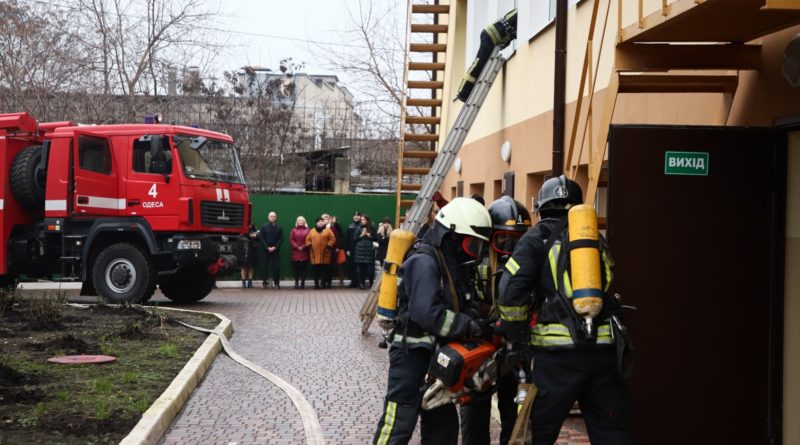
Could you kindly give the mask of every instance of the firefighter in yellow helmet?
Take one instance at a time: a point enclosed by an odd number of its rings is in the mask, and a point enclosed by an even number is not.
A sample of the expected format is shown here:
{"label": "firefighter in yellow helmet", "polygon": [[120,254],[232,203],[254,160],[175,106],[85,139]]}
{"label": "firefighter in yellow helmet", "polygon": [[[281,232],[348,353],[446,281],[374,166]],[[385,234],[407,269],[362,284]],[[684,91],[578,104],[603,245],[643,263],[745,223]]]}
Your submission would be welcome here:
{"label": "firefighter in yellow helmet", "polygon": [[[492,236],[487,259],[478,266],[478,277],[477,286],[479,299],[481,306],[482,317],[497,317],[497,290],[504,268],[505,263],[511,255],[518,241],[531,228],[531,216],[523,204],[508,196],[503,196],[490,204],[488,209],[492,222]],[[470,403],[460,406],[461,420],[462,445],[490,445],[491,400],[488,394],[481,397],[476,395]],[[514,400],[517,390],[517,374],[502,361],[502,357],[498,354],[499,372],[495,387],[497,391],[501,422],[500,445],[506,445],[509,441],[516,418],[517,406]]]}
{"label": "firefighter in yellow helmet", "polygon": [[[630,408],[625,382],[618,361],[617,347],[624,346],[626,335],[619,322],[620,308],[618,301],[606,293],[612,277],[612,264],[603,239],[594,244],[602,252],[601,269],[603,309],[595,318],[593,330],[575,311],[572,304],[573,294],[570,282],[569,250],[580,245],[572,245],[568,238],[568,209],[582,203],[582,193],[578,184],[562,175],[546,180],[538,195],[535,209],[542,219],[520,239],[506,265],[500,285],[499,309],[506,340],[512,343],[512,350],[520,350],[529,344],[532,350],[533,364],[529,374],[539,390],[534,400],[531,417],[534,445],[552,444],[556,441],[563,422],[575,401],[579,402],[592,445],[626,445],[631,443],[630,426]],[[530,320],[533,312],[538,314],[537,322],[531,329]],[[526,360],[520,365],[529,366],[530,362]]]}
{"label": "firefighter in yellow helmet", "polygon": [[481,322],[475,305],[474,268],[484,257],[491,236],[491,220],[487,210],[475,200],[468,198],[455,198],[438,212],[432,225],[404,262],[399,272],[397,324],[391,337],[387,392],[382,413],[373,440],[374,445],[408,444],[420,416],[420,436],[423,445],[457,444],[458,435],[458,415],[454,404],[447,404],[425,411],[420,411],[426,376],[436,346],[454,340],[491,336],[489,325]]}

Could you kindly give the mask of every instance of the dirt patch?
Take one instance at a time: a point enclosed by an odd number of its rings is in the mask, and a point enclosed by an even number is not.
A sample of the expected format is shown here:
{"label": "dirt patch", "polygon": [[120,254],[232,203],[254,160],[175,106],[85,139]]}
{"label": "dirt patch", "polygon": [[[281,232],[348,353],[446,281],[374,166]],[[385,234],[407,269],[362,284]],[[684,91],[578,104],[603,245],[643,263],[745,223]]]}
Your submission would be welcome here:
{"label": "dirt patch", "polygon": [[[27,310],[24,296],[4,310],[0,322],[0,443],[29,444],[95,444],[118,443],[138,421],[141,415],[164,390],[206,338],[206,334],[191,330],[171,321],[174,316],[189,324],[212,327],[219,323],[215,317],[172,312],[151,308],[156,313],[148,314],[139,309],[96,306],[85,309],[66,307],[57,319],[45,321],[33,319],[32,311]],[[65,365],[49,364],[46,360],[54,355],[103,354],[118,357],[116,362],[100,365]]]}

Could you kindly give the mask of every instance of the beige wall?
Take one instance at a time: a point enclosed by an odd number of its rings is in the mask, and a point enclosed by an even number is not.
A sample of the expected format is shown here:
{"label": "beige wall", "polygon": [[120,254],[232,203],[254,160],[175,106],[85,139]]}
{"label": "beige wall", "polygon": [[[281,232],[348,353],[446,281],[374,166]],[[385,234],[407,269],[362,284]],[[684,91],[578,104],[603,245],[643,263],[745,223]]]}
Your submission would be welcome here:
{"label": "beige wall", "polygon": [[[551,170],[554,37],[552,25],[528,42],[519,42],[517,50],[500,73],[459,155],[462,160],[462,174],[450,171],[441,189],[449,196],[454,190],[458,181],[463,181],[465,195],[482,183],[487,202],[496,197],[494,184],[508,171],[515,171],[515,197],[529,207],[545,176]],[[704,94],[619,95],[613,123],[760,126],[771,126],[778,117],[800,115],[800,89],[790,89],[780,71],[783,50],[790,39],[800,31],[799,26],[759,39],[762,46],[762,69],[757,72],[741,72],[739,86],[729,113],[723,95]],[[800,243],[800,131],[791,140],[787,209],[784,377],[784,444],[800,444],[800,410],[800,322]],[[591,11],[592,2],[586,1],[570,9],[569,19],[567,93],[567,144],[571,127]],[[475,56],[464,54],[465,0],[458,0],[454,6],[456,25],[451,32],[447,67],[453,68],[445,73],[445,98],[452,98],[463,74],[464,61]],[[617,27],[616,1],[612,4],[594,100],[593,134],[595,138],[613,61],[613,44]],[[462,104],[446,100],[443,109],[443,139],[455,118]],[[508,140],[512,147],[512,160],[508,164],[500,159],[500,145]],[[636,22],[636,2],[626,2],[632,7],[623,11],[623,24]],[[662,2],[655,0],[645,0],[645,14],[658,10]],[[578,176],[579,182],[585,183],[586,173],[583,169]],[[588,145],[581,160],[588,163]],[[599,39],[595,39],[595,56],[599,50]]]}
{"label": "beige wall", "polygon": [[784,371],[783,381],[784,387],[783,444],[800,444],[800,414],[800,345],[800,280],[800,211],[800,157],[800,130],[789,135],[787,212],[784,316]]}
{"label": "beige wall", "polygon": [[[459,154],[463,167],[460,175],[450,170],[441,189],[447,191],[458,181],[464,181],[466,194],[469,184],[483,182],[490,184],[508,171],[515,171],[515,197],[529,206],[540,182],[529,177],[549,172],[552,162],[552,122],[554,47],[554,29],[551,25],[528,42],[521,42],[499,75]],[[800,31],[799,26],[769,36],[759,41],[763,46],[763,67],[761,72],[740,72],[740,85],[728,114],[727,100],[720,94],[642,94],[618,96],[613,122],[618,124],[724,125],[771,125],[776,117],[800,113],[800,90],[790,88],[779,73],[783,49],[790,38]],[[570,8],[569,18],[566,128],[568,145],[593,2],[586,1]],[[452,99],[464,73],[458,67],[464,66],[465,54],[465,39],[464,0],[459,0],[454,7],[456,23],[450,36],[450,51],[447,56],[448,67],[454,67],[445,73],[445,97]],[[593,104],[593,129],[587,130],[595,140],[605,98],[605,90],[613,62],[613,44],[617,27],[616,2],[611,2],[610,20],[607,28]],[[462,103],[446,100],[443,107],[444,127],[441,131],[443,139],[458,114]],[[499,147],[506,140],[513,146],[511,163],[502,162],[499,155]],[[623,11],[623,23],[630,24],[636,20],[636,2],[629,2],[632,9]],[[645,0],[645,12],[657,10],[662,2]],[[585,142],[581,163],[588,163],[589,144]],[[579,154],[583,128],[579,128],[575,157]],[[594,52],[596,56],[600,52],[599,35],[595,39]],[[602,28],[605,10],[599,13],[598,29]]]}

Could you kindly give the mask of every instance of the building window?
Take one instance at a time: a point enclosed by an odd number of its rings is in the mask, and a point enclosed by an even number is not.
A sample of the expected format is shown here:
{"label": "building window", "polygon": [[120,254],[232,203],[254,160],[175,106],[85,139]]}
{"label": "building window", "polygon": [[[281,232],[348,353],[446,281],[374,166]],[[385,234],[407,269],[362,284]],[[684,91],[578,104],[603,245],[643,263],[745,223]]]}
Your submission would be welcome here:
{"label": "building window", "polygon": [[503,184],[503,180],[494,180],[493,183],[493,200],[497,200],[501,197],[503,193],[503,189],[502,184]]}
{"label": "building window", "polygon": [[549,174],[549,172],[544,172],[542,173],[528,173],[526,176],[525,205],[529,205],[531,210],[534,210],[535,200],[538,192],[545,180],[545,175]]}
{"label": "building window", "polygon": [[[557,0],[542,0],[538,1],[530,1],[520,2],[518,14],[518,36],[519,40],[527,41],[548,26],[555,18]],[[584,0],[569,0],[569,5],[572,6]]]}
{"label": "building window", "polygon": [[110,152],[107,139],[88,136],[79,136],[79,165],[81,169],[105,175],[110,175],[112,170]]}
{"label": "building window", "polygon": [[451,191],[450,198],[451,200],[457,197],[457,189],[454,185],[452,188],[451,186]]}
{"label": "building window", "polygon": [[503,194],[509,196],[513,198],[515,195],[515,173],[512,171],[504,173],[503,182]]}
{"label": "building window", "polygon": [[457,191],[456,196],[459,197],[463,197],[464,191],[464,185],[463,181],[459,181],[457,182],[456,191]]}
{"label": "building window", "polygon": [[472,183],[474,184],[470,184],[470,196],[476,195],[480,195],[485,201],[484,191],[485,193],[485,187],[484,183]]}

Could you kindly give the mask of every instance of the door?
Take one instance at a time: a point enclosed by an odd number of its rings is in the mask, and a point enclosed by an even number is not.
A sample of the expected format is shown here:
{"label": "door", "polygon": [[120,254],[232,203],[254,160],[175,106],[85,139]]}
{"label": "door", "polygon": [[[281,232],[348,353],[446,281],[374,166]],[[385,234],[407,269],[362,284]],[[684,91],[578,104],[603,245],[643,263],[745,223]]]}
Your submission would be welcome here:
{"label": "door", "polygon": [[144,216],[156,231],[161,227],[175,229],[179,211],[178,206],[179,180],[173,180],[174,158],[168,136],[159,135],[131,136],[127,142],[128,159],[127,173],[126,213],[131,216]]}
{"label": "door", "polygon": [[638,311],[626,313],[625,322],[631,331],[636,348],[635,366],[629,384],[633,405],[634,442],[658,445],[685,443],[757,445],[770,443],[770,427],[779,421],[769,407],[778,392],[770,372],[781,360],[769,351],[774,344],[775,312],[770,310],[783,295],[776,295],[775,284],[783,281],[783,264],[776,264],[775,250],[783,234],[775,224],[784,218],[779,198],[785,192],[780,175],[785,175],[785,163],[773,142],[773,131],[769,128],[645,127],[614,126],[609,141],[608,238],[616,264],[614,287],[626,304],[638,307]]}
{"label": "door", "polygon": [[74,152],[74,176],[75,186],[73,196],[74,212],[80,215],[105,216],[119,216],[124,208],[125,204],[124,199],[119,199],[119,163],[113,154],[111,141],[108,137],[91,133],[76,132],[77,148]]}

